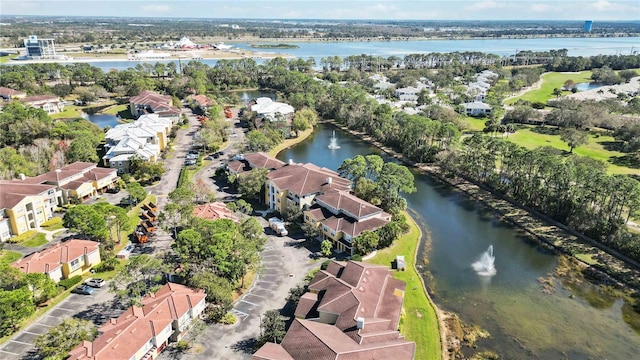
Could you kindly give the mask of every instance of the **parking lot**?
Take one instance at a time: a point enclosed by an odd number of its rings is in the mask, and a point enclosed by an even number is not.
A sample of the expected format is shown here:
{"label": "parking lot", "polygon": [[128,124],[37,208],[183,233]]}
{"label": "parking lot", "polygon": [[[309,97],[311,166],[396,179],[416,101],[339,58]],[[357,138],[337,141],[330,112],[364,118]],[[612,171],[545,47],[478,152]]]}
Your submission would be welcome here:
{"label": "parking lot", "polygon": [[90,295],[71,294],[64,300],[40,317],[33,323],[18,333],[0,347],[0,359],[7,360],[30,359],[36,359],[38,358],[35,352],[34,341],[37,336],[47,332],[52,327],[61,323],[64,318],[75,317],[92,321],[97,325],[105,323],[109,318],[118,316],[124,311],[114,299],[114,295],[108,291],[108,285],[106,284],[101,288],[96,288],[94,293]]}
{"label": "parking lot", "polygon": [[[237,317],[239,321],[236,325],[224,325],[218,324],[207,327],[206,331],[195,341],[204,345],[204,352],[199,354],[163,352],[158,359],[250,359],[253,344],[260,333],[260,318],[265,311],[272,309],[282,309],[285,304],[289,289],[304,282],[304,276],[314,268],[320,266],[320,262],[314,262],[309,260],[310,251],[303,246],[297,246],[304,240],[273,235],[273,231],[268,231],[268,240],[261,254],[261,265],[257,276],[251,288],[235,303],[232,311]],[[257,218],[264,227],[268,229],[268,222],[262,218]]]}

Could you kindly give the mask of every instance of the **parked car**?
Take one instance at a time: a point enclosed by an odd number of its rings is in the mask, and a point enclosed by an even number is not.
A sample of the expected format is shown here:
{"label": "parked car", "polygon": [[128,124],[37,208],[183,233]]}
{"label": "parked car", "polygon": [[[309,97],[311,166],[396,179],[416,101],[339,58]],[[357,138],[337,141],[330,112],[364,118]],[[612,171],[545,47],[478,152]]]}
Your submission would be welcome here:
{"label": "parked car", "polygon": [[190,159],[186,160],[184,164],[187,166],[191,165],[195,165],[196,164],[196,160],[195,160]]}
{"label": "parked car", "polygon": [[100,288],[105,284],[105,280],[104,279],[96,278],[91,278],[93,279],[88,279],[85,283],[85,285],[96,288]]}
{"label": "parked car", "polygon": [[71,292],[74,293],[84,295],[92,295],[95,290],[95,289],[87,285],[80,285],[72,290]]}
{"label": "parked car", "polygon": [[128,245],[123,249],[118,252],[116,256],[117,258],[121,258],[128,259],[135,248],[135,246],[131,244],[129,245]]}

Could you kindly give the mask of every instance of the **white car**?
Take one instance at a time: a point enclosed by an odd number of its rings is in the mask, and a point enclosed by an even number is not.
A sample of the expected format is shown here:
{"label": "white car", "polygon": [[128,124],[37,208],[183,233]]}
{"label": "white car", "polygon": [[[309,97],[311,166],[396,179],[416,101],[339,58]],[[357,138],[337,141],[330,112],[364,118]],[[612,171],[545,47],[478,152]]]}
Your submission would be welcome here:
{"label": "white car", "polygon": [[128,245],[123,249],[118,252],[116,256],[118,258],[122,258],[126,259],[129,258],[129,257],[135,248],[136,247],[132,244],[131,244],[129,245]]}
{"label": "white car", "polygon": [[84,283],[87,285],[96,288],[100,288],[105,284],[105,280],[98,278],[91,278],[93,279],[89,279]]}

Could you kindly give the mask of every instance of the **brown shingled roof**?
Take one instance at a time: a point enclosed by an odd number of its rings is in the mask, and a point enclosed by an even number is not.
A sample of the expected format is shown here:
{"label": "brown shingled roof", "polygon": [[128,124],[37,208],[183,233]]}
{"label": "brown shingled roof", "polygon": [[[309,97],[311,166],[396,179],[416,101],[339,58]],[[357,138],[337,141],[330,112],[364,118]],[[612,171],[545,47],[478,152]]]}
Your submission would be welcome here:
{"label": "brown shingled roof", "polygon": [[7,98],[12,98],[16,96],[26,95],[26,93],[24,92],[5,87],[0,87],[0,96]]}
{"label": "brown shingled roof", "polygon": [[347,179],[342,178],[336,173],[328,169],[320,168],[314,165],[308,164],[290,164],[270,172],[266,177],[275,183],[278,188],[287,190],[301,196],[321,192],[324,190],[333,189],[346,190],[350,189],[351,181]]}
{"label": "brown shingled roof", "polygon": [[295,360],[286,351],[281,345],[273,343],[266,343],[255,353],[253,355],[251,359],[254,360]]}
{"label": "brown shingled roof", "polygon": [[246,161],[253,167],[258,167],[268,169],[278,169],[286,165],[285,163],[265,153],[261,152],[254,153],[250,153],[243,156]]}
{"label": "brown shingled roof", "polygon": [[317,196],[315,201],[320,201],[333,208],[342,210],[359,219],[383,212],[381,211],[383,210],[355,196],[346,191],[334,190],[333,189]]}
{"label": "brown shingled roof", "polygon": [[27,196],[35,196],[55,188],[53,185],[36,184],[26,183],[22,181],[8,181],[0,180],[0,209],[10,209],[14,207]]}

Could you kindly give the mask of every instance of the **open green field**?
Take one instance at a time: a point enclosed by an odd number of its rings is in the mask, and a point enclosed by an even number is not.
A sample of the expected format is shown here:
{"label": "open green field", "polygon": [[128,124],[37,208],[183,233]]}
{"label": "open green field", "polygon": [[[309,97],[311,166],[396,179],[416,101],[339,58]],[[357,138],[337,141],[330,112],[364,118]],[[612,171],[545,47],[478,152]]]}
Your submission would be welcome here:
{"label": "open green field", "polygon": [[394,278],[399,279],[406,282],[406,288],[403,307],[404,313],[401,319],[401,332],[407,340],[416,342],[416,350],[415,359],[441,359],[441,350],[439,326],[434,306],[428,297],[421,281],[420,277],[415,268],[415,261],[414,256],[421,238],[421,232],[414,220],[406,213],[404,213],[410,226],[410,231],[394,242],[392,246],[386,249],[379,250],[375,256],[366,262],[373,263],[390,267],[397,255],[404,255],[406,262],[406,271],[394,271]]}
{"label": "open green field", "polygon": [[[620,152],[606,149],[605,144],[616,142],[612,136],[599,134],[597,135],[590,133],[588,143],[579,147],[575,148],[573,152],[578,155],[589,157],[603,161],[608,164],[608,172],[614,174],[635,174],[640,175],[640,169],[636,169],[614,164],[615,159],[624,157],[627,154]],[[569,152],[569,146],[561,140],[559,135],[547,134],[543,134],[532,131],[533,127],[518,130],[515,134],[511,134],[507,139],[517,144],[529,149],[545,146],[549,146]]]}
{"label": "open green field", "polygon": [[[568,80],[572,80],[576,83],[591,82],[591,71],[584,71],[577,73],[570,73],[552,72],[541,75],[542,84],[540,88],[529,91],[520,96],[507,100],[506,104],[510,105],[521,99],[532,102],[532,103],[537,102],[545,103],[554,98],[553,92],[554,88],[562,88],[563,84]],[[572,93],[569,91],[563,91],[564,95]]]}

